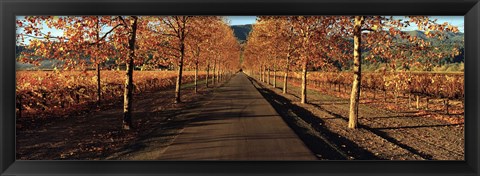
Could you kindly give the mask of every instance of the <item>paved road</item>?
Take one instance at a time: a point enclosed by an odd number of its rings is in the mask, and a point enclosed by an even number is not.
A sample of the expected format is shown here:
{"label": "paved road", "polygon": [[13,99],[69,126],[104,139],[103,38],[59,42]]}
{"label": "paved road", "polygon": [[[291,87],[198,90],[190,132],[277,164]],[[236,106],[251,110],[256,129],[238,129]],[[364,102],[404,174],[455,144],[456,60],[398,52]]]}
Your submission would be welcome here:
{"label": "paved road", "polygon": [[213,99],[198,109],[198,115],[193,122],[186,126],[182,132],[158,159],[163,160],[272,160],[316,160],[314,155],[288,126],[266,100],[262,96],[243,73],[240,73],[235,76],[215,93]]}

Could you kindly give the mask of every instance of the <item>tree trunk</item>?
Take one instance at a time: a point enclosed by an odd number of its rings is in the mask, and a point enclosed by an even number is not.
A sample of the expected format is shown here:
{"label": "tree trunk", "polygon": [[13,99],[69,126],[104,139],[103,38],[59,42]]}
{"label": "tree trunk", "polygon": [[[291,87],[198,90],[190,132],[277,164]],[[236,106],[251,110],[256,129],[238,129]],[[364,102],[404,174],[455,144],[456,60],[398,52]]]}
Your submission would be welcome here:
{"label": "tree trunk", "polygon": [[261,80],[262,76],[261,70],[261,67],[260,67],[257,73],[258,73],[258,80],[262,81]]}
{"label": "tree trunk", "polygon": [[261,69],[261,81],[264,82],[265,82],[265,77],[264,68],[262,64]]}
{"label": "tree trunk", "polygon": [[274,65],[273,76],[273,88],[276,88],[276,69]]}
{"label": "tree trunk", "polygon": [[223,80],[223,71],[219,66],[218,75],[218,81],[219,79],[218,83],[219,82]]}
{"label": "tree trunk", "polygon": [[261,81],[262,81],[262,74],[261,67],[262,69],[261,65],[258,71],[258,77],[259,75],[258,80]]}
{"label": "tree trunk", "polygon": [[132,107],[133,101],[132,103],[133,89],[133,70],[134,66],[135,50],[136,33],[137,27],[137,23],[138,17],[134,16],[133,15],[134,21],[131,27],[132,31],[132,32],[129,39],[129,52],[128,59],[126,63],[126,79],[124,89],[124,107],[123,128],[124,130],[128,130],[132,128],[132,113],[133,109]]}
{"label": "tree trunk", "polygon": [[267,84],[268,86],[271,82],[270,81],[270,68],[267,68]]}
{"label": "tree trunk", "polygon": [[97,81],[97,106],[100,106],[101,104],[101,84],[100,80],[101,76],[100,71],[100,64],[98,64],[96,65]]}
{"label": "tree trunk", "polygon": [[194,92],[197,93],[198,92],[197,88],[198,89],[197,83],[198,75],[198,60],[195,64],[195,76],[194,80],[195,78],[194,83],[195,87],[194,88]]}
{"label": "tree trunk", "polygon": [[[260,68],[256,71],[258,78],[258,80],[261,80],[261,73]],[[254,71],[254,73],[255,73],[255,72]]]}
{"label": "tree trunk", "polygon": [[307,67],[308,61],[307,61],[303,64],[302,71],[302,78],[301,95],[301,103],[304,104],[305,104],[307,100],[306,101],[307,95]]}
{"label": "tree trunk", "polygon": [[208,86],[209,74],[209,67],[208,58],[207,61],[206,66],[207,64],[206,71],[206,77],[205,81],[206,83],[205,84],[207,89],[209,85]]}
{"label": "tree trunk", "polygon": [[287,62],[285,71],[284,75],[283,90],[283,94],[286,94],[287,92],[287,88],[288,84],[287,82],[288,78],[289,66],[289,54],[287,57]]}
{"label": "tree trunk", "polygon": [[182,81],[183,65],[184,55],[185,47],[183,37],[180,42],[180,59],[178,67],[178,73],[176,83],[175,95],[175,99],[174,103],[180,103],[181,101],[181,87]]}
{"label": "tree trunk", "polygon": [[219,64],[217,70],[216,75],[217,73],[216,78],[216,83],[219,84],[220,70],[220,66]]}
{"label": "tree trunk", "polygon": [[[99,107],[101,104],[101,84],[100,79],[101,81],[100,65],[98,61],[96,60],[98,59],[96,56],[95,60],[97,61],[96,69],[97,75],[97,106]],[[96,30],[96,37],[97,43],[98,41],[99,43],[100,37],[99,18],[97,15]],[[98,43],[96,44],[97,50],[99,46],[99,44]]]}
{"label": "tree trunk", "polygon": [[212,73],[212,84],[214,88],[215,86],[215,76],[216,64],[216,60],[214,60],[214,63]]}
{"label": "tree trunk", "polygon": [[362,16],[355,16],[354,33],[354,67],[353,65],[354,76],[350,101],[349,119],[348,128],[357,128],[358,120],[358,114],[360,94],[361,80],[361,50],[360,46],[361,42],[361,28],[363,23],[364,17]]}

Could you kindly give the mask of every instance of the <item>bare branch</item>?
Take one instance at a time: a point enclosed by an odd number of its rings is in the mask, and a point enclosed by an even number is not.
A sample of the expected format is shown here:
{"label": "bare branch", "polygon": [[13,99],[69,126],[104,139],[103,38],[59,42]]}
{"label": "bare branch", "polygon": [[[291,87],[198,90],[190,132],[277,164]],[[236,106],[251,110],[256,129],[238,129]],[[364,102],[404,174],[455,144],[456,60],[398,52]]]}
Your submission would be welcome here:
{"label": "bare branch", "polygon": [[90,43],[90,45],[94,45],[99,43],[101,41],[105,39],[108,35],[109,34],[114,31],[117,27],[121,26],[123,25],[119,24],[117,25],[107,32],[99,39],[95,42],[94,43]]}

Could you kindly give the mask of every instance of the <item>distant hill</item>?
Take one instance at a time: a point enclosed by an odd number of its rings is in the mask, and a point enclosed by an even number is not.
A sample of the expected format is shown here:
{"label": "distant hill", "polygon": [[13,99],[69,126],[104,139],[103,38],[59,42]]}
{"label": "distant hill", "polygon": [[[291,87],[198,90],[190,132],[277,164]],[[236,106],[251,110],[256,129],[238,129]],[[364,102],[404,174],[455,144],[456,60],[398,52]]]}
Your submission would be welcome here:
{"label": "distant hill", "polygon": [[245,42],[249,34],[252,29],[252,25],[251,24],[248,24],[244,25],[232,25],[231,27],[233,30],[235,35],[239,41],[241,43]]}
{"label": "distant hill", "polygon": [[415,30],[411,31],[405,31],[405,33],[406,33],[413,37],[415,36],[419,38],[424,39],[426,38],[426,36],[423,31]]}
{"label": "distant hill", "polygon": [[[447,36],[446,42],[447,41],[450,43],[463,43],[464,39],[464,33],[460,33],[447,32],[446,36]],[[423,31],[415,30],[413,31],[404,31],[407,33],[412,36],[417,36],[418,38],[425,39],[427,38],[424,32]],[[430,39],[428,40],[433,41],[437,40],[439,39]]]}
{"label": "distant hill", "polygon": [[[242,43],[246,41],[251,30],[252,30],[252,26],[251,24],[247,24],[245,25],[232,25],[231,27],[234,31],[235,36],[236,36],[240,43]],[[464,33],[456,33],[448,32],[447,35],[447,43],[463,43],[464,39]],[[439,43],[438,39],[428,39],[423,31],[415,30],[411,31],[404,31],[404,32],[409,34],[412,36],[417,36],[417,37],[422,39],[426,39],[435,43]]]}

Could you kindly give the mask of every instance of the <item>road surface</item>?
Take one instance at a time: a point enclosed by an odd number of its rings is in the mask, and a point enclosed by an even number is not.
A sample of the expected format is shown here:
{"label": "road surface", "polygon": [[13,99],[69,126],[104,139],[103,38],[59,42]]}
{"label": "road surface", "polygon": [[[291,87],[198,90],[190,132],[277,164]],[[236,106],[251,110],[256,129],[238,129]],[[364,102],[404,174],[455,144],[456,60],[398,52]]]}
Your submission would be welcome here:
{"label": "road surface", "polygon": [[186,126],[180,134],[175,139],[172,144],[168,146],[157,160],[316,160],[315,156],[281,118],[271,105],[267,102],[243,73],[240,73],[231,78],[231,80],[214,93],[213,97],[204,105],[194,111],[198,114],[194,120]]}
{"label": "road surface", "polygon": [[[137,160],[317,160],[315,156],[288,125],[283,121],[281,117],[257,90],[244,73],[239,73],[232,77],[231,80],[220,87],[209,97],[201,102],[196,102],[197,106],[184,110],[183,115],[189,117],[193,117],[175,137],[165,144],[163,138],[158,138],[154,135],[145,140],[151,142],[140,142],[139,146],[144,146],[144,150],[138,150],[126,151],[126,155],[116,159]],[[155,144],[154,140],[159,142],[159,144]],[[159,132],[161,136],[165,132]]]}

